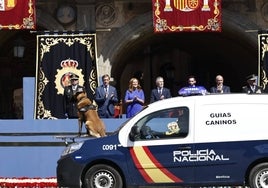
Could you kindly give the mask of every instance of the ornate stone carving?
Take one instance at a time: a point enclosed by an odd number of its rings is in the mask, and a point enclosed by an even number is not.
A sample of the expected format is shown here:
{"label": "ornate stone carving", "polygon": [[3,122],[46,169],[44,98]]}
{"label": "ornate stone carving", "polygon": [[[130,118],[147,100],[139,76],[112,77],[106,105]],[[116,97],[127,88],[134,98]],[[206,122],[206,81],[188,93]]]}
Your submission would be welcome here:
{"label": "ornate stone carving", "polygon": [[266,2],[266,4],[265,2],[261,8],[261,14],[264,20],[267,21],[268,21],[268,2]]}
{"label": "ornate stone carving", "polygon": [[96,12],[96,17],[97,23],[101,25],[106,27],[112,25],[117,19],[117,12],[113,4],[109,4],[105,3],[103,4],[101,4],[97,5]]}

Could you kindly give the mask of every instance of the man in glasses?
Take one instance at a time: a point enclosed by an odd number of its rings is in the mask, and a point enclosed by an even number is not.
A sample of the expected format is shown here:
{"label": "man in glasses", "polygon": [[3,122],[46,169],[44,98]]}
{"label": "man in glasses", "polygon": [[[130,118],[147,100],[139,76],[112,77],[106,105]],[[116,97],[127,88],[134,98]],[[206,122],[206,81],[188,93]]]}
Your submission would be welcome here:
{"label": "man in glasses", "polygon": [[64,115],[66,119],[74,119],[78,118],[78,116],[77,111],[78,113],[77,106],[77,102],[76,95],[75,95],[79,90],[83,90],[84,92],[84,87],[80,85],[79,84],[79,76],[75,74],[71,74],[70,77],[70,85],[65,87],[64,88],[64,99],[63,103],[64,113],[65,113]]}
{"label": "man in glasses", "polygon": [[223,84],[224,82],[223,76],[219,75],[217,75],[215,80],[216,84],[217,85],[210,88],[210,93],[230,93],[230,87]]}

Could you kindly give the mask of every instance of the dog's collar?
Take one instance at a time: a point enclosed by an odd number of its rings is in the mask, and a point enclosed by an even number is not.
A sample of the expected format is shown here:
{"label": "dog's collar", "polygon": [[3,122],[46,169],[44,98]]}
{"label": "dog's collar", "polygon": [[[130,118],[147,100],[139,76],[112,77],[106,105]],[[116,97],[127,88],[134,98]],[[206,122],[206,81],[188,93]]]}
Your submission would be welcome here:
{"label": "dog's collar", "polygon": [[91,105],[88,105],[89,110],[96,110],[97,108],[97,106],[93,104],[89,104]]}
{"label": "dog's collar", "polygon": [[97,110],[97,106],[93,104],[89,104],[91,105],[88,105],[79,109],[80,112],[85,112],[89,110]]}

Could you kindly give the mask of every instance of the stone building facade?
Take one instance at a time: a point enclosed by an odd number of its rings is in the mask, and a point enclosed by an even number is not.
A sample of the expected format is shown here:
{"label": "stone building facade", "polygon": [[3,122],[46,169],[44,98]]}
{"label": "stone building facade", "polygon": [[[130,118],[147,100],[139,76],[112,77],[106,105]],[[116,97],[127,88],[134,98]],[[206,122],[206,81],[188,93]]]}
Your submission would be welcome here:
{"label": "stone building facade", "polygon": [[[214,84],[214,79],[217,74],[223,74],[226,84],[231,86],[232,92],[240,92],[246,76],[252,73],[258,73],[258,48],[257,35],[260,30],[265,31],[268,23],[268,0],[222,0],[222,33],[181,33],[159,34],[153,33],[152,12],[152,0],[36,0],[37,30],[48,30],[52,31],[63,30],[73,31],[81,30],[96,33],[97,43],[97,57],[99,77],[107,73],[112,76],[114,85],[118,88],[119,96],[123,99],[124,93],[128,86],[128,80],[137,73],[143,73],[143,86],[146,96],[146,101],[149,102],[150,91],[155,85],[155,76],[162,75],[165,79],[165,85],[171,89],[173,97],[177,95],[177,90],[185,84],[186,79],[189,74],[195,74],[199,84],[208,88]],[[0,57],[1,65],[0,87],[2,91],[5,86],[6,81],[8,77],[12,82],[8,93],[22,86],[22,77],[28,76],[35,77],[35,55],[36,33],[27,31],[0,31],[0,42],[1,48]],[[12,54],[13,41],[20,36],[26,40],[26,47],[24,59],[13,59]],[[1,94],[0,98],[3,105],[0,110],[0,115],[4,113],[6,109],[11,109],[12,98],[7,99],[9,94]]]}

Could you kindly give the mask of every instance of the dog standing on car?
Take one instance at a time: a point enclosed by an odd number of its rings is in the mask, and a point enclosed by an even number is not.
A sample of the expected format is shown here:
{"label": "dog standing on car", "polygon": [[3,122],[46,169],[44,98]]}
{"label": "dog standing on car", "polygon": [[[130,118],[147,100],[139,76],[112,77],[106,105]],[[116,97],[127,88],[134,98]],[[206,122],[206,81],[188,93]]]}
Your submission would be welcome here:
{"label": "dog standing on car", "polygon": [[96,137],[102,137],[106,136],[105,124],[104,123],[99,117],[97,111],[97,106],[93,104],[93,103],[87,96],[86,92],[83,90],[76,92],[77,103],[78,115],[78,124],[79,128],[78,133],[80,137],[81,135],[82,129],[83,123],[84,123],[87,130],[87,134]]}

